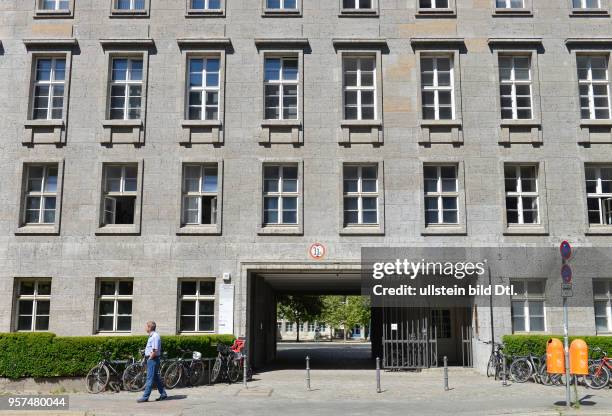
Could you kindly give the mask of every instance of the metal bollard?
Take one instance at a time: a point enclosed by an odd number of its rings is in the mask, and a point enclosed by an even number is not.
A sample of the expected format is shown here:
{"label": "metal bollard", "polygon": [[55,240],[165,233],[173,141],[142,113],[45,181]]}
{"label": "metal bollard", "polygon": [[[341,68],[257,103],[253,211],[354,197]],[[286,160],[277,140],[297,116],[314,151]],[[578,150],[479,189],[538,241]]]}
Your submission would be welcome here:
{"label": "metal bollard", "polygon": [[444,389],[445,391],[449,391],[449,387],[448,370],[448,361],[447,356],[444,356],[443,360],[444,362]]}
{"label": "metal bollard", "polygon": [[248,383],[248,362],[247,357],[245,354],[243,357],[243,384],[244,388],[248,388],[247,381]]}
{"label": "metal bollard", "polygon": [[505,357],[503,357],[502,360],[503,364],[502,371],[503,371],[502,376],[502,386],[508,386],[507,379],[507,365]]}
{"label": "metal bollard", "polygon": [[309,356],[306,356],[306,386],[308,391],[312,390],[311,389],[310,369],[310,360]]}
{"label": "metal bollard", "polygon": [[377,389],[377,393],[381,393],[382,392],[381,387],[380,366],[380,359],[378,356],[376,359],[376,375]]}

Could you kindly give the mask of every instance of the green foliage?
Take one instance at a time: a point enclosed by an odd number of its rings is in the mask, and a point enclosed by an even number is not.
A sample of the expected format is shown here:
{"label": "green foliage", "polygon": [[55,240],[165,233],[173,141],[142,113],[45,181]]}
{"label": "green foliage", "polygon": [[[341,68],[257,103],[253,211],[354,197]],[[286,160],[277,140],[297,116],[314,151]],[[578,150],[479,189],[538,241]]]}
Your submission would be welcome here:
{"label": "green foliage", "polygon": [[[15,379],[25,377],[63,377],[84,376],[98,362],[103,358],[103,353],[107,351],[112,352],[112,359],[125,359],[131,356],[138,357],[139,351],[145,348],[147,336],[95,337],[58,337],[50,333],[0,333],[0,377]],[[214,357],[216,353],[216,344],[220,342],[230,344],[235,340],[233,335],[204,335],[202,336],[162,336],[163,349],[170,357],[179,356],[179,349],[200,351],[204,357]]]}
{"label": "green foliage", "polygon": [[358,324],[365,326],[369,325],[371,317],[371,308],[369,298],[360,296],[323,296],[323,306],[322,321],[337,329],[341,327],[345,329],[345,336],[347,329],[351,329]]}
{"label": "green foliage", "polygon": [[317,296],[308,296],[304,295],[300,296],[287,295],[279,297],[277,305],[277,317],[281,319],[285,319],[289,321],[297,323],[297,341],[299,341],[299,324],[306,321],[311,322],[318,320],[321,314],[323,306],[321,297]]}
{"label": "green foliage", "polygon": [[[530,353],[536,355],[542,355],[546,353],[546,347],[547,341],[551,338],[557,338],[563,341],[563,336],[559,335],[508,335],[503,337],[503,342],[505,346],[504,351],[506,355],[529,355]],[[586,342],[590,350],[595,347],[598,347],[612,355],[612,336],[573,336],[569,338],[570,342],[576,339],[581,339]],[[600,355],[591,351],[590,356],[597,357]]]}

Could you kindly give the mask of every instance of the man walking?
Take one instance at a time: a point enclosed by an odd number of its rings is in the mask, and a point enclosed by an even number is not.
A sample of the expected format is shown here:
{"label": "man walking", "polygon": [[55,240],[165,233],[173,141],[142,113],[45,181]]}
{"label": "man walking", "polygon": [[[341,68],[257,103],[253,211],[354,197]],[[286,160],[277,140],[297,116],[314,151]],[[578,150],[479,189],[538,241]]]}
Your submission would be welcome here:
{"label": "man walking", "polygon": [[147,361],[147,378],[144,392],[142,397],[137,400],[138,403],[147,402],[151,393],[153,387],[153,383],[155,383],[160,394],[156,401],[159,401],[167,399],[167,395],[159,373],[160,369],[160,359],[162,351],[161,339],[159,335],[156,331],[156,324],[153,320],[146,323],[145,329],[149,336],[148,339],[145,350],[145,357]]}

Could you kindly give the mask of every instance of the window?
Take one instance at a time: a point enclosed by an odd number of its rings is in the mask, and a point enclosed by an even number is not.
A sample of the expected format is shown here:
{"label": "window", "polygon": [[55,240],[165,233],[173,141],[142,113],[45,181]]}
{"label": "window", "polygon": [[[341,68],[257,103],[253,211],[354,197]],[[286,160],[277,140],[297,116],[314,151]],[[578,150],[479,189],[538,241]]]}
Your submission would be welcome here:
{"label": "window", "polygon": [[421,58],[421,73],[422,95],[423,119],[428,120],[450,120],[454,119],[454,79],[452,58],[449,56],[425,56]]}
{"label": "window", "polygon": [[285,327],[285,332],[293,332],[294,328],[294,324],[291,322],[286,322]]}
{"label": "window", "polygon": [[441,166],[424,166],[425,213],[425,218],[426,226],[441,224],[458,224],[458,183],[457,166],[453,165]]}
{"label": "window", "polygon": [[577,62],[580,98],[581,114],[581,119],[610,119],[610,99],[608,65],[609,55],[576,55]]}
{"label": "window", "polygon": [[325,332],[327,329],[327,325],[325,323],[321,323],[320,325],[319,323],[319,331],[321,332]]}
{"label": "window", "polygon": [[314,332],[315,330],[315,323],[313,322],[309,322],[308,325],[308,332]]}
{"label": "window", "polygon": [[372,9],[373,7],[373,0],[342,0],[342,7],[345,9]]}
{"label": "window", "polygon": [[70,2],[72,0],[39,0],[39,9],[44,10],[58,11],[65,10],[69,10]]}
{"label": "window", "polygon": [[265,105],[265,120],[298,120],[298,114],[299,75],[298,68],[298,57],[270,57],[265,59],[265,76],[264,83]]}
{"label": "window", "polygon": [[532,119],[532,106],[531,65],[529,56],[509,56],[499,55],[499,62],[500,88],[501,110],[501,118],[514,120],[523,119]]}
{"label": "window", "polygon": [[188,120],[219,120],[219,114],[220,74],[220,57],[216,56],[208,57],[195,57],[189,58],[188,103]]}
{"label": "window", "polygon": [[496,0],[495,2],[496,8],[501,9],[520,9],[525,8],[524,0]]}
{"label": "window", "polygon": [[20,279],[16,281],[17,285],[16,298],[16,316],[15,329],[18,331],[48,331],[49,327],[51,279]]}
{"label": "window", "polygon": [[298,199],[299,195],[298,176],[298,165],[269,165],[264,166],[263,191],[263,225],[298,225]]}
{"label": "window", "polygon": [[299,325],[299,330],[300,332],[304,332],[304,324],[302,321]]}
{"label": "window", "polygon": [[612,280],[593,280],[594,306],[595,321],[596,331],[599,333],[603,332],[606,333],[612,332]]}
{"label": "window", "polygon": [[126,164],[116,165],[104,165],[103,212],[103,225],[122,224],[134,224],[137,194],[137,180],[138,166],[135,164]]}
{"label": "window", "polygon": [[293,10],[297,9],[297,0],[265,0],[266,7],[267,9],[276,10]]}
{"label": "window", "polygon": [[130,280],[100,280],[98,290],[98,324],[97,328],[99,332],[130,332],[132,323],[132,310],[133,282]]}
{"label": "window", "polygon": [[115,9],[120,10],[145,10],[145,0],[113,0],[114,2]]}
{"label": "window", "polygon": [[376,70],[375,57],[357,57],[351,56],[343,58],[343,62],[344,116],[345,120],[372,120],[376,119]]}
{"label": "window", "polygon": [[283,324],[282,322],[278,322],[277,321],[276,326],[278,332],[282,331]]}
{"label": "window", "polygon": [[423,9],[445,9],[449,8],[449,0],[419,0],[419,7]]}
{"label": "window", "polygon": [[189,0],[191,9],[196,10],[217,10],[221,9],[221,0]]}
{"label": "window", "polygon": [[143,58],[138,58],[116,57],[112,59],[110,91],[110,107],[109,116],[111,120],[136,120],[141,118],[142,103],[143,75]]}
{"label": "window", "polygon": [[538,184],[538,170],[536,165],[505,165],[505,180],[506,202],[507,221],[508,225],[540,224]]}
{"label": "window", "polygon": [[378,167],[375,165],[345,165],[343,171],[344,214],[344,226],[359,225],[378,224]]}
{"label": "window", "polygon": [[32,90],[33,97],[32,102],[32,119],[37,120],[59,120],[63,118],[64,97],[65,85],[66,61],[65,57],[40,57],[36,59],[34,84]]}
{"label": "window", "polygon": [[511,303],[511,311],[513,330],[515,332],[523,332],[546,331],[545,320],[545,281],[536,281],[520,280],[511,282],[517,295],[512,296]]}
{"label": "window", "polygon": [[572,4],[574,9],[596,9],[600,8],[600,0],[572,0]]}
{"label": "window", "polygon": [[26,165],[26,174],[23,216],[22,222],[24,225],[45,224],[54,224],[56,220],[56,211],[58,186],[58,165]]}
{"label": "window", "polygon": [[192,280],[180,282],[180,297],[179,301],[180,305],[180,332],[214,332],[215,303],[215,280],[205,279],[207,280]]}
{"label": "window", "polygon": [[183,208],[182,221],[183,225],[213,225],[217,223],[218,180],[218,169],[217,165],[188,164],[183,166],[183,196],[182,200]]}
{"label": "window", "polygon": [[589,225],[603,225],[608,226],[612,225],[612,166],[585,166],[587,201]]}

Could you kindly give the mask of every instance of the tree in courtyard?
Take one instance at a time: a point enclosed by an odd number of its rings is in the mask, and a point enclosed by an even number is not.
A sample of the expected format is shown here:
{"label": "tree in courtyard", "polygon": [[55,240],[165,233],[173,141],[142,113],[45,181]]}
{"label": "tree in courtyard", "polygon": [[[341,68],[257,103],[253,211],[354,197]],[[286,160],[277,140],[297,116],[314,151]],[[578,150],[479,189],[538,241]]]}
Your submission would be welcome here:
{"label": "tree in courtyard", "polygon": [[312,322],[319,319],[323,308],[322,300],[320,296],[306,296],[286,295],[280,297],[277,302],[277,317],[292,322],[296,322],[297,326],[297,342],[300,342],[300,323],[307,322]]}
{"label": "tree in courtyard", "polygon": [[322,320],[332,327],[339,328],[343,328],[344,332],[344,339],[346,340],[348,335],[348,331],[358,324],[365,328],[370,323],[371,313],[369,298],[360,296],[323,296],[323,305]]}

